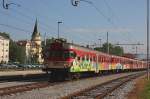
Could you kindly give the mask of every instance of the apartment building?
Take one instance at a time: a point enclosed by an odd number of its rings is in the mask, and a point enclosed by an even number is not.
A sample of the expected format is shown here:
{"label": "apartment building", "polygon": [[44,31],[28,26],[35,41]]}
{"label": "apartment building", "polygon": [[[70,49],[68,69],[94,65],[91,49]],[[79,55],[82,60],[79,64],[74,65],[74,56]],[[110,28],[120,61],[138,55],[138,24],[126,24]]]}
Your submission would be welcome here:
{"label": "apartment building", "polygon": [[6,38],[2,36],[0,36],[0,63],[8,63],[9,59],[9,39]]}

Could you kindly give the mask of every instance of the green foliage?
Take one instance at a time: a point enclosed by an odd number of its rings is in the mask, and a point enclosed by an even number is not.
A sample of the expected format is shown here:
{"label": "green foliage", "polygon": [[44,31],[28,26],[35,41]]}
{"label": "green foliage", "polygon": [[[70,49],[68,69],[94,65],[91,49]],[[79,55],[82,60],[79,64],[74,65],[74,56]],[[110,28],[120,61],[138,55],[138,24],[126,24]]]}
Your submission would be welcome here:
{"label": "green foliage", "polygon": [[38,59],[38,58],[37,54],[33,55],[31,57],[31,63],[34,64],[39,64]]}
{"label": "green foliage", "polygon": [[3,36],[5,38],[10,39],[9,48],[9,57],[10,61],[9,59],[10,62],[15,62],[24,63],[25,61],[25,48],[21,46],[19,46],[16,44],[17,43],[13,41],[10,37],[8,33],[4,32],[0,32],[0,36]]}
{"label": "green foliage", "polygon": [[150,99],[150,80],[146,80],[145,78],[146,84],[144,88],[144,90],[140,95],[140,99]]}
{"label": "green foliage", "polygon": [[[124,52],[123,48],[119,46],[115,46],[110,43],[109,44],[109,54],[118,55],[118,56],[122,56]],[[95,50],[100,51],[106,53],[107,53],[107,50],[108,44],[106,43],[105,42],[101,48],[99,47],[94,48]]]}
{"label": "green foliage", "polygon": [[4,32],[0,32],[0,36],[3,36],[5,38],[10,39],[10,37],[8,33]]}
{"label": "green foliage", "polygon": [[9,48],[10,50],[9,55],[10,57],[10,61],[15,62],[24,63],[25,61],[25,48],[21,46],[17,45],[17,43],[11,40],[10,39],[10,44]]}
{"label": "green foliage", "polygon": [[46,44],[45,46],[45,41],[42,41],[42,47],[44,48],[50,45],[55,39],[56,38],[51,37],[53,38],[47,39],[46,40]]}

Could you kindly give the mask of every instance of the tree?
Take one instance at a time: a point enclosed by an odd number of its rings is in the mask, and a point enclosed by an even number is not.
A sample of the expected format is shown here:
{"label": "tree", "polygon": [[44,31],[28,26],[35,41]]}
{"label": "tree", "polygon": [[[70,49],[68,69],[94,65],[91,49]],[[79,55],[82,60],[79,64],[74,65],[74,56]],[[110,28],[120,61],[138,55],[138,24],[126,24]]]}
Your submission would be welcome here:
{"label": "tree", "polygon": [[120,56],[122,56],[124,52],[123,48],[119,46],[115,46],[113,50],[112,49],[112,54]]}
{"label": "tree", "polygon": [[[119,46],[115,46],[110,43],[109,44],[109,54],[118,55],[118,56],[122,56],[124,52],[123,48]],[[106,53],[107,53],[107,49],[108,45],[107,43],[104,43],[102,47],[98,47],[94,48],[95,50],[100,51]]]}
{"label": "tree", "polygon": [[25,63],[25,48],[21,46],[17,45],[17,43],[11,39],[8,33],[4,32],[0,32],[0,36],[4,36],[2,37],[6,38],[10,40],[9,45],[9,60],[10,62],[14,62]]}
{"label": "tree", "polygon": [[51,37],[53,38],[47,39],[46,40],[46,44],[45,46],[45,41],[42,41],[42,46],[43,48],[50,45],[55,39],[56,38]]}
{"label": "tree", "polygon": [[8,33],[4,32],[0,32],[0,36],[3,36],[5,38],[10,39],[10,37]]}
{"label": "tree", "polygon": [[21,46],[17,45],[17,43],[11,40],[10,41],[10,46],[9,44],[10,53],[9,51],[10,61],[13,62],[25,63],[25,48]]}

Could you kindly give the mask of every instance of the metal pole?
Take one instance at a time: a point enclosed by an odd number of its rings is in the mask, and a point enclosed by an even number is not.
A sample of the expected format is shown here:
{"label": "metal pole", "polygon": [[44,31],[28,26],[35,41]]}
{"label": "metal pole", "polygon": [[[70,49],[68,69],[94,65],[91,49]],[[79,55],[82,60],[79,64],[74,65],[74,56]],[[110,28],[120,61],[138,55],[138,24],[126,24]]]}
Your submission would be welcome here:
{"label": "metal pole", "polygon": [[109,54],[109,43],[108,38],[109,40],[108,35],[108,31],[107,33],[107,54]]}
{"label": "metal pole", "polygon": [[44,44],[46,47],[46,32],[44,35]]}
{"label": "metal pole", "polygon": [[100,41],[100,49],[101,47],[101,39],[97,39]]}
{"label": "metal pole", "polygon": [[147,0],[147,78],[149,81],[149,0]]}
{"label": "metal pole", "polygon": [[[135,47],[136,49],[135,48],[136,52],[135,54],[137,55],[137,46]],[[136,55],[136,57],[137,57],[137,56]]]}
{"label": "metal pole", "polygon": [[58,23],[58,40],[59,38],[59,21]]}
{"label": "metal pole", "polygon": [[59,24],[63,22],[59,21],[58,22],[58,40],[59,38]]}

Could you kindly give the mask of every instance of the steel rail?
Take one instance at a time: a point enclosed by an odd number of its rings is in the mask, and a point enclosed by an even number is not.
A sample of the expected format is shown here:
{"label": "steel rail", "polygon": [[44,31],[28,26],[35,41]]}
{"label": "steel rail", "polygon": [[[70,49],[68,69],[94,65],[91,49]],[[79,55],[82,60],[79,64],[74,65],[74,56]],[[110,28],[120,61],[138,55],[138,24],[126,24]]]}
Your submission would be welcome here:
{"label": "steel rail", "polygon": [[118,88],[125,83],[132,80],[133,79],[134,79],[145,74],[145,72],[143,73],[133,74],[123,77],[112,80],[99,85],[93,86],[90,87],[77,92],[71,94],[61,98],[62,99],[89,99],[87,98],[94,99],[101,99],[108,95],[108,94],[112,92],[116,89]]}

